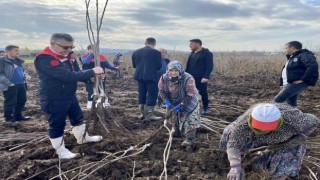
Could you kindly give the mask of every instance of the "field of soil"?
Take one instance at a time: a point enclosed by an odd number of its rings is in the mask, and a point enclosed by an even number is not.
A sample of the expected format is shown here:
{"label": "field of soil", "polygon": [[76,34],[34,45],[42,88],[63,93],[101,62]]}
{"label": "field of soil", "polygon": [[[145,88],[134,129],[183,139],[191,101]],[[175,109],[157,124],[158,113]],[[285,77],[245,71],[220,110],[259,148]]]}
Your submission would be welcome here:
{"label": "field of soil", "polygon": [[[103,123],[109,129],[108,133],[101,122],[94,119],[90,113],[85,107],[86,101],[86,91],[83,83],[79,83],[77,95],[89,127],[89,134],[100,134],[105,138],[98,143],[78,145],[70,130],[69,124],[65,131],[65,139],[66,147],[73,152],[81,153],[82,157],[72,160],[59,162],[47,136],[47,123],[45,115],[41,112],[38,99],[38,81],[32,66],[26,68],[33,79],[29,83],[28,100],[24,114],[32,116],[32,120],[25,122],[13,123],[6,123],[1,116],[0,121],[0,179],[79,179],[83,178],[90,179],[106,179],[110,180],[137,179],[159,179],[164,168],[163,161],[163,153],[169,137],[168,130],[164,128],[158,129],[163,125],[163,121],[153,122],[138,121],[138,115],[137,86],[132,77],[117,79],[109,79],[107,83],[107,92],[111,106],[107,108],[107,113]],[[270,101],[278,93],[277,76],[272,79],[264,77],[230,77],[216,74],[209,85],[210,107],[210,113],[206,118],[213,121],[222,120],[230,122],[234,120],[253,104],[259,102]],[[226,154],[218,149],[219,135],[202,127],[197,134],[198,142],[192,151],[180,147],[183,138],[174,138],[167,165],[168,179],[175,179],[179,180],[188,179],[225,179],[229,169],[229,165]],[[310,88],[302,94],[299,103],[302,110],[320,116],[319,94],[320,86]],[[306,161],[301,171],[299,179],[310,179],[310,172],[320,172],[320,165]],[[250,167],[246,167],[247,179],[268,179],[267,174],[258,174],[250,172]],[[309,149],[306,158],[310,155],[320,159],[317,149]],[[2,113],[3,98],[1,94],[0,99],[0,110]],[[222,133],[223,128],[221,127],[217,130]],[[157,113],[164,118],[164,113]],[[156,136],[151,135],[160,130]]]}

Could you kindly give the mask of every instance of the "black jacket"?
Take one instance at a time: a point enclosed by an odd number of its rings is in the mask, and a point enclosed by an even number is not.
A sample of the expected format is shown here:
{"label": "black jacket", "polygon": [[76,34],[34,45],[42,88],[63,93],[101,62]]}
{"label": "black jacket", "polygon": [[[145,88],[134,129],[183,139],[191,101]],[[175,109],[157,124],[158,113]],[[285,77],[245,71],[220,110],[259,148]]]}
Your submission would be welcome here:
{"label": "black jacket", "polygon": [[161,61],[161,55],[160,51],[154,49],[148,46],[139,49],[133,52],[132,57],[132,62],[133,68],[135,68],[136,69],[134,77],[135,80],[148,80],[153,81],[157,83],[159,80],[158,69],[159,71],[162,66]]}
{"label": "black jacket", "polygon": [[[205,48],[202,48],[202,50],[196,53],[198,54],[196,59],[192,59],[192,55],[196,52],[192,51],[188,58],[186,69],[186,71],[194,77],[197,78],[203,78],[210,79],[210,77],[214,67],[213,56],[212,52]],[[194,64],[196,65],[192,67],[191,59],[196,61]]]}
{"label": "black jacket", "polygon": [[43,52],[38,55],[37,56],[34,62],[37,73],[40,80],[39,87],[40,85],[40,101],[66,100],[70,100],[74,97],[77,87],[77,81],[86,81],[93,77],[94,77],[94,71],[90,69],[91,70],[76,71],[80,69],[75,62],[69,60],[65,57],[55,54],[47,47]]}
{"label": "black jacket", "polygon": [[[312,52],[306,49],[301,49],[303,50],[296,51],[292,56],[288,57],[288,63],[286,71],[287,71],[287,79],[288,83],[293,83],[294,81],[301,80],[311,86],[315,86],[319,76],[318,68],[318,64],[316,60],[316,58]],[[284,85],[283,84],[283,80],[281,75],[280,82],[280,86]],[[285,67],[284,65],[283,68]]]}

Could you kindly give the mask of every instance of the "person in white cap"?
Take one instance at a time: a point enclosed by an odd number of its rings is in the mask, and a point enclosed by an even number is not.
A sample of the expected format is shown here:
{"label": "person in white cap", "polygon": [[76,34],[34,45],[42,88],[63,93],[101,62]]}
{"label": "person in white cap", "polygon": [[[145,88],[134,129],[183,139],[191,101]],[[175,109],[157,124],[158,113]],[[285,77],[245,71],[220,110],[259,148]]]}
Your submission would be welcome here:
{"label": "person in white cap", "polygon": [[[241,180],[244,176],[244,171],[241,162],[242,159],[241,154],[247,152],[251,149],[264,146],[268,146],[270,151],[262,154],[252,165],[252,171],[259,173],[268,170],[271,179],[281,179],[297,177],[300,170],[306,150],[305,138],[309,135],[316,129],[320,121],[315,115],[304,113],[297,109],[288,105],[273,103],[262,103],[254,106],[248,110],[235,121],[225,128],[220,141],[220,149],[227,151],[228,157],[230,164],[230,171],[228,174],[228,180]],[[282,148],[270,148],[277,144]]]}

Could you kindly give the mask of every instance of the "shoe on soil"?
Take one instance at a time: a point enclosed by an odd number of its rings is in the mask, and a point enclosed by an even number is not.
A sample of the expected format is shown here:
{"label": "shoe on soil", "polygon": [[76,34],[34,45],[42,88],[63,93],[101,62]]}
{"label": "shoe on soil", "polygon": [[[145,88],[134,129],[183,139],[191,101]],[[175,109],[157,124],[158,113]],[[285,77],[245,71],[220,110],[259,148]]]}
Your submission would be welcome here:
{"label": "shoe on soil", "polygon": [[186,147],[191,146],[194,144],[194,141],[192,141],[188,139],[187,139],[183,141],[181,145],[182,147]]}
{"label": "shoe on soil", "polygon": [[197,129],[194,129],[190,131],[185,134],[185,138],[186,137],[184,141],[182,142],[181,146],[184,147],[192,146],[195,142],[196,140],[196,133]]}
{"label": "shoe on soil", "polygon": [[31,117],[29,116],[22,116],[20,117],[13,118],[17,121],[26,121],[31,119]]}
{"label": "shoe on soil", "polygon": [[208,108],[204,108],[202,112],[202,115],[208,115],[209,113],[209,112]]}
{"label": "shoe on soil", "polygon": [[144,111],[145,107],[145,105],[143,104],[139,104],[139,112],[141,113],[139,117],[139,120],[143,120],[145,117]]}
{"label": "shoe on soil", "polygon": [[57,156],[58,154],[59,159],[71,159],[76,157],[80,155],[78,154],[76,154],[71,152],[67,149],[65,147],[64,140],[63,142],[63,137],[59,137],[57,138],[53,138],[55,139],[50,138],[50,141],[53,147],[56,151]]}
{"label": "shoe on soil", "polygon": [[154,106],[146,106],[145,110],[144,111],[145,115],[145,119],[147,120],[154,121],[160,120],[163,118],[161,117],[155,116],[154,111]]}
{"label": "shoe on soil", "polygon": [[8,118],[4,118],[5,122],[15,122],[15,119],[12,117]]}
{"label": "shoe on soil", "polygon": [[91,109],[92,107],[93,101],[87,101],[87,107],[86,105],[87,109]]}
{"label": "shoe on soil", "polygon": [[86,126],[87,125],[83,124],[79,126],[74,126],[72,129],[72,131],[74,135],[77,140],[78,145],[79,144],[82,144],[92,142],[98,142],[102,140],[102,136],[89,136],[87,132],[85,132],[86,130]]}

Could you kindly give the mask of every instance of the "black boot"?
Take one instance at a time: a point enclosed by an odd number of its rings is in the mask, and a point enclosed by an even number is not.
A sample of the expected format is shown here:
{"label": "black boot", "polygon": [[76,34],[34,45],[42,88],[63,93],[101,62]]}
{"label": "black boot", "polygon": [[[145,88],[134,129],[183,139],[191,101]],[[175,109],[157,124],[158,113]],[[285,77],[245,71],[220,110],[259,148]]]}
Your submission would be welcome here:
{"label": "black boot", "polygon": [[4,115],[5,121],[9,121],[8,122],[10,121],[14,121],[13,114],[13,112],[14,106],[4,106]]}
{"label": "black boot", "polygon": [[32,118],[29,116],[24,116],[23,117],[22,112],[24,105],[16,105],[14,111],[14,120],[17,121],[26,121],[30,119]]}

